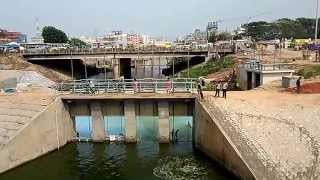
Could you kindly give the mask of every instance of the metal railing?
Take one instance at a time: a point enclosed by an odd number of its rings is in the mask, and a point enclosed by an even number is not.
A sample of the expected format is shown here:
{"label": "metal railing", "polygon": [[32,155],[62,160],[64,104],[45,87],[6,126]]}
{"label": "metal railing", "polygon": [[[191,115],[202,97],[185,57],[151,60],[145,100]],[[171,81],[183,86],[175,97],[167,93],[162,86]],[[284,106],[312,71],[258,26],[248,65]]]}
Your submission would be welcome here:
{"label": "metal railing", "polygon": [[232,51],[232,48],[228,47],[211,47],[209,48],[190,48],[186,49],[182,48],[130,48],[126,49],[118,48],[112,48],[108,49],[104,48],[88,49],[64,49],[54,50],[46,49],[36,50],[28,49],[23,51],[22,54],[25,55],[68,55],[72,54],[75,55],[106,54],[147,54],[168,53],[172,53],[170,54],[178,53],[182,53],[186,54],[204,52],[208,53],[213,52],[227,52]]}
{"label": "metal railing", "polygon": [[244,65],[247,70],[256,71],[275,71],[288,70],[293,69],[295,65],[291,63],[286,63],[270,64],[261,64],[255,63],[257,64],[248,63],[246,64],[244,64]]}
{"label": "metal railing", "polygon": [[128,79],[117,80],[111,79],[103,80],[89,79],[66,81],[61,83],[57,83],[55,89],[60,92],[67,92],[81,94],[92,94],[115,93],[160,93],[194,93],[198,90],[196,88],[197,79],[185,78],[180,78],[176,79],[169,79],[171,80],[163,79],[136,79],[138,80]]}

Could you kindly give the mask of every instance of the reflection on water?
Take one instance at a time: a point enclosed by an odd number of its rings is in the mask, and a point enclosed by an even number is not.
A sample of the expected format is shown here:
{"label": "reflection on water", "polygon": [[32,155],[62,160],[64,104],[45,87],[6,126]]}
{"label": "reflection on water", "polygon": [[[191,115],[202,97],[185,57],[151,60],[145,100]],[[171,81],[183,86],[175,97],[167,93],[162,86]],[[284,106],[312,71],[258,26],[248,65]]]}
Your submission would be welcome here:
{"label": "reflection on water", "polygon": [[186,170],[170,169],[170,167],[174,168],[181,167],[181,162],[188,163],[193,167],[201,169],[201,179],[235,179],[225,171],[211,162],[207,161],[207,158],[198,153],[194,152],[193,148],[191,143],[180,143],[168,145],[160,145],[156,143],[141,143],[136,145],[114,144],[73,143],[68,145],[59,151],[54,152],[4,174],[0,176],[0,180],[77,180],[102,180],[106,179],[119,180],[133,179],[142,180],[146,180],[161,179],[154,175],[154,170],[161,168],[161,161],[170,161],[170,166],[166,167],[162,173],[166,173],[169,171],[175,171],[179,172],[179,176],[187,177],[183,175],[184,170],[186,174],[190,173],[187,166],[183,166]]}

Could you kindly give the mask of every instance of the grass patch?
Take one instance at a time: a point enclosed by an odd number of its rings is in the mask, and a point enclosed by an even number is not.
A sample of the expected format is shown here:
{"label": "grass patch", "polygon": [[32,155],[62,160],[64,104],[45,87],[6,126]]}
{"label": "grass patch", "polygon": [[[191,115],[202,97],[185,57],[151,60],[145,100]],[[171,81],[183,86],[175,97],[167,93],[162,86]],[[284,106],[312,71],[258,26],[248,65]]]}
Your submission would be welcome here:
{"label": "grass patch", "polygon": [[[190,78],[197,78],[202,76],[206,76],[209,74],[215,73],[227,68],[233,68],[235,62],[234,62],[232,57],[224,57],[223,59],[219,60],[210,60],[206,63],[203,65],[190,68]],[[189,71],[185,70],[181,73],[183,77],[188,77],[188,72]]]}
{"label": "grass patch", "polygon": [[297,74],[300,76],[302,76],[306,79],[308,79],[318,76],[320,76],[320,65],[309,65],[311,66],[307,66],[302,69],[299,70]]}

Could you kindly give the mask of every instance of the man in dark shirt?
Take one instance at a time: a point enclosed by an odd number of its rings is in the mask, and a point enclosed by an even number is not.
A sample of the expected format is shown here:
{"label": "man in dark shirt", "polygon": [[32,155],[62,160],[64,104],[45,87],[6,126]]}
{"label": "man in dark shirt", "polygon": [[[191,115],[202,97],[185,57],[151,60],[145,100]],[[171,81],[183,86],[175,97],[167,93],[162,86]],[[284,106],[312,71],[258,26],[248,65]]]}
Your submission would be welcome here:
{"label": "man in dark shirt", "polygon": [[299,94],[300,92],[301,82],[301,78],[300,76],[296,82],[297,93]]}

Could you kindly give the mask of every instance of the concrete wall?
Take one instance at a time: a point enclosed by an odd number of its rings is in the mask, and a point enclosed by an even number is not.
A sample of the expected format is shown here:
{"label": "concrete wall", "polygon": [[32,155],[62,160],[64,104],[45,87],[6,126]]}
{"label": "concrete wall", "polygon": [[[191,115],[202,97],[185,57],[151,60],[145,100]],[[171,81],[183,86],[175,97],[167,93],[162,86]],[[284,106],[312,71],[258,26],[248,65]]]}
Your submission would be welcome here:
{"label": "concrete wall", "polygon": [[241,155],[237,150],[228,136],[223,130],[220,126],[217,119],[209,113],[207,109],[199,102],[197,101],[195,105],[194,134],[194,143],[197,149],[203,152],[211,158],[215,160],[242,179],[250,180],[251,179],[256,179],[248,166],[244,161],[241,156]]}
{"label": "concrete wall", "polygon": [[95,142],[102,142],[106,141],[107,133],[105,130],[105,123],[103,113],[100,102],[96,101],[92,101],[90,104],[91,113],[92,119],[92,140]]}
{"label": "concrete wall", "polygon": [[282,77],[285,76],[291,76],[292,74],[292,72],[281,72],[278,71],[274,72],[265,72],[262,74],[262,78],[263,84],[265,84],[269,83],[273,81],[278,81],[282,80]]}
{"label": "concrete wall", "polygon": [[239,66],[239,71],[238,80],[240,89],[244,90],[248,90],[248,86],[247,81],[248,81],[247,72],[245,68],[243,67],[245,66]]}
{"label": "concrete wall", "polygon": [[12,139],[8,143],[1,147],[0,152],[0,173],[1,173],[10,169],[18,166],[22,164],[63,146],[74,137],[73,123],[71,119],[68,111],[68,107],[64,105],[60,99],[58,98],[51,104],[42,112],[40,113],[28,124]]}
{"label": "concrete wall", "polygon": [[137,130],[136,113],[135,102],[133,101],[125,101],[124,104],[124,113],[126,125],[125,140],[128,143],[133,143],[137,142]]}
{"label": "concrete wall", "polygon": [[159,101],[158,103],[158,107],[159,125],[159,143],[169,143],[170,141],[170,134],[169,109],[169,105],[168,101]]}

